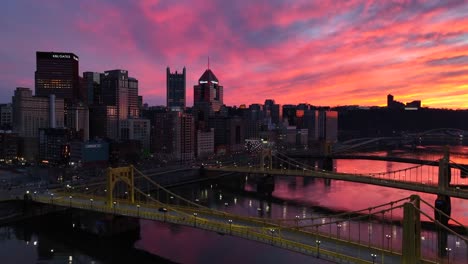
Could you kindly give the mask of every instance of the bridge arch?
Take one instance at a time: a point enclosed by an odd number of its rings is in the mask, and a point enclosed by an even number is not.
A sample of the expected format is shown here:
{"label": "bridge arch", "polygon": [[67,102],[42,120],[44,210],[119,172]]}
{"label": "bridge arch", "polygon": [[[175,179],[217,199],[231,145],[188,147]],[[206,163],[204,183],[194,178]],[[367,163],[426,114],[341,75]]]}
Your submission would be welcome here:
{"label": "bridge arch", "polygon": [[112,168],[108,168],[106,173],[107,175],[107,203],[108,207],[112,207],[113,203],[113,194],[116,184],[120,182],[124,182],[128,187],[130,196],[129,197],[131,203],[134,203],[134,169],[132,165],[127,167]]}
{"label": "bridge arch", "polygon": [[[456,128],[436,128],[438,129],[433,129],[418,133],[418,136],[422,136],[431,134],[432,133],[440,132],[444,132],[449,135],[457,133],[459,135],[468,135],[468,131]],[[451,135],[454,136],[456,135]]]}

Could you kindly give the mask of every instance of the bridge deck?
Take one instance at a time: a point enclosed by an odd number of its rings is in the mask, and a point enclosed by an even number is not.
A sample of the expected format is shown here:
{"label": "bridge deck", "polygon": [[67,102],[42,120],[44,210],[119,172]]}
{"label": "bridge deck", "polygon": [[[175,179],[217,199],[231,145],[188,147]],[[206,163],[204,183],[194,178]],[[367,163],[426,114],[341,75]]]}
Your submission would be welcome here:
{"label": "bridge deck", "polygon": [[247,173],[256,174],[265,174],[283,176],[297,176],[319,178],[348,181],[352,182],[363,183],[381,186],[408,190],[427,193],[447,195],[458,198],[468,199],[468,191],[461,189],[454,189],[450,188],[445,190],[440,190],[438,186],[436,185],[423,184],[414,182],[405,182],[392,179],[374,177],[366,175],[360,175],[344,173],[331,172],[325,171],[303,170],[266,169],[262,170],[258,168],[250,167],[236,167],[226,166],[224,167],[211,167],[206,169],[210,171]]}
{"label": "bridge deck", "polygon": [[[239,237],[264,243],[274,246],[309,255],[316,257],[319,253],[321,258],[341,263],[372,263],[371,253],[379,253],[380,257],[385,257],[385,263],[401,263],[401,253],[381,249],[334,237],[329,234],[324,234],[320,232],[315,233],[286,226],[281,226],[266,219],[261,220],[257,218],[245,217],[196,208],[178,206],[168,207],[167,213],[159,210],[161,204],[139,204],[139,206],[120,200],[115,207],[109,207],[103,198],[94,197],[92,203],[89,198],[73,196],[70,200],[66,194],[56,194],[52,200],[47,194],[38,194],[33,199],[38,202],[99,212],[167,222],[184,225]],[[321,240],[321,245],[317,247],[316,240]],[[432,263],[428,260],[423,263]],[[198,212],[195,217],[194,212]],[[229,219],[234,220],[229,223]]]}

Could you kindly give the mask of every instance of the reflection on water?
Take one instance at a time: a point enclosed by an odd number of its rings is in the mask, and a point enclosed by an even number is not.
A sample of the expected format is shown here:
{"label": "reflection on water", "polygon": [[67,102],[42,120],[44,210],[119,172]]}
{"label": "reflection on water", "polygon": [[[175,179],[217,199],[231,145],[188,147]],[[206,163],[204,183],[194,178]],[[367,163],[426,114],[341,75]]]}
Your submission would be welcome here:
{"label": "reflection on water", "polygon": [[[325,223],[330,221],[329,216],[341,211],[353,211],[400,199],[416,193],[410,191],[393,189],[365,184],[298,177],[274,177],[271,196],[265,195],[265,188],[259,194],[256,177],[238,175],[219,180],[183,186],[174,189],[175,192],[210,207],[236,214],[272,218],[298,218],[298,224],[306,224],[305,218],[320,217],[318,221]],[[133,247],[181,263],[318,263],[315,258],[291,252],[266,245],[226,235],[171,224],[142,220],[140,224],[140,238]],[[0,254],[3,263],[34,263],[39,260],[43,263],[68,263],[70,255],[74,263],[131,263],[115,256],[112,261],[85,250],[80,246],[69,242],[70,238],[62,234],[56,235],[49,231],[28,230],[24,227],[2,227],[0,231]],[[329,231],[343,239],[357,238],[361,241],[370,241],[389,250],[400,250],[402,231],[400,223],[402,215],[401,211],[390,215],[384,215],[385,220],[392,222],[382,225],[378,219],[370,222],[343,221],[338,225],[324,227],[322,231]],[[452,235],[444,236],[439,230],[428,227],[421,231],[421,245],[424,256],[441,262],[442,256],[447,263],[447,251],[445,247],[450,248],[450,263],[467,263],[468,257],[467,245]],[[348,160],[336,160],[332,165],[333,169],[339,172],[355,172],[359,173],[392,171],[415,166],[410,164],[380,161]],[[468,200],[452,198],[452,217],[468,226]],[[407,177],[417,180],[425,180],[428,184],[437,180],[437,167],[423,166],[421,172]],[[441,155],[400,152],[397,155],[432,160]],[[131,245],[119,249],[120,255],[139,255],[142,251],[135,252]],[[436,195],[417,193],[423,199],[434,205]],[[462,163],[468,164],[468,158],[452,156],[451,160]],[[376,155],[394,155],[398,152],[375,152]],[[433,216],[434,212],[426,206],[422,206],[422,210]],[[102,250],[107,255],[117,254],[110,251]],[[80,243],[90,243],[86,239]],[[439,253],[437,243],[444,245],[439,247]],[[142,260],[134,263],[146,263]],[[422,221],[429,221],[424,216]],[[460,182],[465,179],[459,178]]]}

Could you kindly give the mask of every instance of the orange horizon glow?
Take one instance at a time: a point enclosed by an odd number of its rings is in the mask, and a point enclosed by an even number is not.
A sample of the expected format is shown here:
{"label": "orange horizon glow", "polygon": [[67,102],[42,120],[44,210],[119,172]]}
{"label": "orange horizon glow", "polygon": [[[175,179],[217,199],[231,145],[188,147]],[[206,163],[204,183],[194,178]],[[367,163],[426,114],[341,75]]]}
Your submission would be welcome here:
{"label": "orange horizon glow", "polygon": [[206,68],[206,59],[210,57],[210,67],[224,87],[224,102],[228,105],[262,103],[267,99],[273,99],[280,104],[292,104],[307,103],[319,106],[359,105],[364,106],[386,106],[386,94],[393,94],[396,101],[407,102],[421,99],[423,107],[459,109],[468,109],[468,6],[465,1],[321,1],[302,0],[253,1],[189,0],[173,1],[145,0],[132,2],[110,1],[42,2],[22,0],[4,3],[0,18],[3,35],[0,47],[0,103],[10,100],[16,86],[25,86],[34,89],[35,51],[64,51],[76,53],[80,58],[80,72],[125,69],[139,81],[139,92],[150,105],[165,105],[165,70],[168,65],[174,71],[187,67],[187,106],[193,105],[193,87]]}

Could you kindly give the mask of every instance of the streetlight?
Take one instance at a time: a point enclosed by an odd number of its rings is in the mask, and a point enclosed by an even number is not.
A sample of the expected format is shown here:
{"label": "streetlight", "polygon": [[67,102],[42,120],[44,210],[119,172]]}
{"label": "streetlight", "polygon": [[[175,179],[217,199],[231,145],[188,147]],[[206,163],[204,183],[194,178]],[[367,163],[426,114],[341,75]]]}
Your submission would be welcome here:
{"label": "streetlight", "polygon": [[113,205],[113,209],[115,215],[116,213],[116,203],[114,200]]}
{"label": "streetlight", "polygon": [[372,261],[373,264],[375,264],[375,260],[377,256],[377,254],[375,254],[371,253]]}
{"label": "streetlight", "polygon": [[385,237],[386,237],[388,242],[387,245],[388,250],[390,247],[390,243],[391,235],[387,234]]}
{"label": "streetlight", "polygon": [[447,247],[448,248],[445,248],[447,252],[447,263],[450,264],[450,253],[452,249]]}
{"label": "streetlight", "polygon": [[232,236],[232,224],[233,220],[231,219],[228,220],[230,227],[230,233]]}
{"label": "streetlight", "polygon": [[164,214],[164,222],[166,222],[166,214],[168,210],[166,209],[168,208],[163,207],[158,209],[160,210],[159,211],[163,212]]}
{"label": "streetlight", "polygon": [[338,225],[337,223],[337,234],[339,240],[340,237],[340,232],[342,225],[340,222]]}
{"label": "streetlight", "polygon": [[70,196],[69,197],[69,203],[70,209],[72,206],[72,198],[74,197]]}
{"label": "streetlight", "polygon": [[199,215],[195,212],[194,214],[193,212],[194,220],[194,227],[196,227],[196,223],[197,215]]}
{"label": "streetlight", "polygon": [[317,248],[317,258],[320,258],[320,247],[321,241],[319,240],[314,241],[316,242]]}
{"label": "streetlight", "polygon": [[271,242],[273,245],[274,241],[274,237],[275,229],[270,228],[272,229],[269,230],[271,234]]}
{"label": "streetlight", "polygon": [[50,200],[52,205],[53,203],[53,195],[55,194],[51,193],[50,196]]}
{"label": "streetlight", "polygon": [[90,201],[91,209],[93,209],[93,201],[94,201],[91,197]]}
{"label": "streetlight", "polygon": [[296,228],[299,229],[299,220],[300,216],[298,215],[295,216],[296,222]]}
{"label": "streetlight", "polygon": [[140,205],[138,204],[136,205],[137,209],[137,215],[139,218],[139,215]]}

